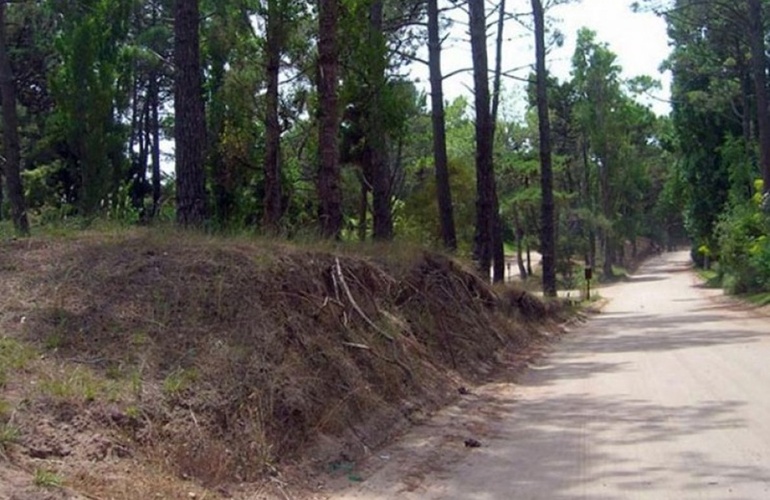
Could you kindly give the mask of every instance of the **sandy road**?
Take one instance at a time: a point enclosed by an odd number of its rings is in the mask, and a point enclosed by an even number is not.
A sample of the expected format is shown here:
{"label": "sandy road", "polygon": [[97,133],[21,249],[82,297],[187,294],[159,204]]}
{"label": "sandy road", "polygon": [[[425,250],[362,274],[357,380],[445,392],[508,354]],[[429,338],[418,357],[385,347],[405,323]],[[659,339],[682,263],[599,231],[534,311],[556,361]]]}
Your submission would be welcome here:
{"label": "sandy road", "polygon": [[[515,383],[485,388],[481,399],[449,410],[386,452],[387,464],[373,471],[362,484],[330,497],[349,499],[540,499],[544,500],[707,499],[770,499],[770,319],[715,299],[721,292],[701,288],[688,268],[686,253],[669,253],[651,260],[628,282],[601,291],[611,300],[603,312],[568,336]],[[465,449],[458,439],[471,430],[482,436],[483,448]]]}

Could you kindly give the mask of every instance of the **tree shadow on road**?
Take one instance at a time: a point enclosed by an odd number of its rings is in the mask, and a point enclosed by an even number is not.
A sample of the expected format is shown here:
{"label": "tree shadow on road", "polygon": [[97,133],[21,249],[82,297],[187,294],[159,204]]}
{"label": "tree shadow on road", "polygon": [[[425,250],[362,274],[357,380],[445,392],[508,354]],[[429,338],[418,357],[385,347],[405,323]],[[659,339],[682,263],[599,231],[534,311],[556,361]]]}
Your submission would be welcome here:
{"label": "tree shadow on road", "polygon": [[[501,491],[509,492],[508,498],[563,500],[591,499],[622,500],[652,488],[658,491],[680,491],[679,499],[724,491],[723,499],[728,497],[727,483],[734,487],[749,483],[766,483],[769,471],[761,466],[731,464],[697,452],[669,456],[642,455],[633,461],[603,450],[630,447],[663,447],[679,440],[692,440],[714,431],[724,431],[745,425],[736,415],[742,403],[738,401],[709,401],[690,406],[671,407],[626,397],[596,398],[582,393],[520,401],[499,400],[497,411],[510,415],[512,420],[489,446],[479,450],[472,461],[477,472],[466,477],[461,474],[445,478],[442,498],[467,498],[490,499],[501,498]],[[605,485],[607,494],[601,493]]]}

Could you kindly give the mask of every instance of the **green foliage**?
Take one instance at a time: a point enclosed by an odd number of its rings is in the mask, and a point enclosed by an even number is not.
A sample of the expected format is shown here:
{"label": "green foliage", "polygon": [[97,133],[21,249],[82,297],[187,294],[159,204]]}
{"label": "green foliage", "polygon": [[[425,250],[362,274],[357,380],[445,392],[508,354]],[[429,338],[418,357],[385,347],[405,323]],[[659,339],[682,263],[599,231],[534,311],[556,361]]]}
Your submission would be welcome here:
{"label": "green foliage", "polygon": [[[432,162],[421,162],[416,176],[419,180],[418,185],[406,199],[395,220],[397,234],[410,240],[434,245],[440,242],[438,205],[436,191],[436,185]],[[475,218],[475,172],[471,164],[458,160],[451,160],[449,164],[450,182],[455,209],[454,213],[458,240],[461,249],[469,250],[473,236],[473,226]]]}
{"label": "green foliage", "polygon": [[39,487],[48,488],[60,488],[63,484],[63,478],[55,472],[45,469],[40,468],[35,470],[33,480],[34,484]]}
{"label": "green foliage", "polygon": [[[713,249],[723,246],[717,242],[716,228],[719,222],[721,238],[729,231],[727,219],[732,219],[745,230],[749,229],[740,220],[745,216],[730,208],[743,204],[751,194],[751,180],[756,174],[756,148],[753,137],[753,102],[746,30],[736,30],[736,26],[745,24],[745,3],[735,4],[676,0],[677,15],[667,16],[673,51],[665,66],[673,72],[672,98],[674,102],[672,120],[676,138],[675,145],[676,194],[682,205],[686,230],[696,249],[703,244]],[[666,194],[670,206],[673,191]],[[724,212],[731,210],[732,214],[725,217]],[[700,256],[694,251],[694,259]]]}
{"label": "green foliage", "polygon": [[109,220],[123,224],[132,225],[140,222],[142,209],[137,207],[132,203],[131,190],[131,183],[125,182],[120,184],[115,192],[107,195],[105,202],[105,217]]}
{"label": "green foliage", "polygon": [[198,373],[193,369],[185,369],[179,368],[169,373],[165,378],[163,382],[163,391],[170,396],[175,396],[177,395],[186,389],[198,379]]}
{"label": "green foliage", "polygon": [[0,337],[0,388],[4,387],[7,381],[9,372],[23,369],[28,363],[34,359],[35,354],[34,350],[18,341],[7,337]]}
{"label": "green foliage", "polygon": [[719,246],[720,268],[724,287],[731,293],[750,293],[770,291],[770,241],[767,236],[770,232],[770,217],[763,207],[763,198],[761,194],[761,181],[758,181],[756,193],[748,203],[735,205],[721,217],[716,227],[716,233]]}
{"label": "green foliage", "polygon": [[11,424],[7,422],[0,422],[0,456],[2,456],[4,451],[6,450],[8,446],[18,441],[20,434],[18,428]]}
{"label": "green foliage", "polygon": [[118,401],[125,388],[122,381],[106,380],[89,370],[79,366],[72,369],[63,368],[57,373],[48,375],[38,384],[38,390],[43,394],[58,400],[73,400],[85,402],[90,402],[102,398],[109,401]]}
{"label": "green foliage", "polygon": [[77,4],[55,4],[61,11],[62,26],[55,41],[56,51],[62,62],[51,75],[51,88],[56,104],[55,112],[49,117],[48,129],[68,152],[64,157],[76,194],[80,214],[90,216],[98,212],[107,195],[117,188],[125,165],[124,151],[128,131],[117,118],[118,111],[126,106],[125,81],[130,75],[127,65],[128,59],[122,49],[128,30],[130,4],[129,0],[88,0]]}

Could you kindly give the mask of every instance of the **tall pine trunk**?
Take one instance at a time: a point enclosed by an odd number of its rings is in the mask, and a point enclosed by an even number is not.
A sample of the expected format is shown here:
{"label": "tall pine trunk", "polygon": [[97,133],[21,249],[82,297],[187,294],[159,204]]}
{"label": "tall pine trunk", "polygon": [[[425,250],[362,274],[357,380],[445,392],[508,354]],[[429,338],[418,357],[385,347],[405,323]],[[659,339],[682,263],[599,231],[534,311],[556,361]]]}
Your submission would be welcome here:
{"label": "tall pine trunk", "polygon": [[367,76],[370,92],[366,120],[366,158],[368,179],[372,187],[373,227],[373,239],[383,241],[391,240],[393,236],[393,226],[391,200],[391,176],[387,148],[387,138],[383,116],[384,106],[383,93],[386,82],[387,55],[383,31],[383,0],[372,0],[369,12],[369,46],[373,49],[374,55],[368,66]]}
{"label": "tall pine trunk", "polygon": [[541,0],[531,0],[534,15],[536,44],[536,96],[538,112],[540,148],[542,202],[541,207],[541,246],[543,273],[542,280],[544,296],[556,297],[555,246],[555,213],[553,191],[553,180],[551,146],[551,137],[547,85],[544,12]]}
{"label": "tall pine trunk", "polygon": [[764,193],[770,192],[770,113],[768,106],[767,72],[764,19],[761,0],[748,0],[749,25],[748,27],[751,56],[751,67],[756,97],[757,120],[759,141],[760,163],[761,172],[764,183]]}
{"label": "tall pine trunk", "polygon": [[451,251],[456,250],[457,246],[448,162],[446,139],[446,128],[443,97],[443,80],[441,66],[441,45],[439,29],[439,19],[438,0],[428,0],[429,71],[430,75],[434,160],[435,177],[441,236],[445,248]]}
{"label": "tall pine trunk", "polygon": [[490,109],[490,96],[488,84],[488,66],[486,40],[486,20],[483,0],[469,0],[469,23],[472,53],[474,82],[474,97],[476,116],[475,126],[477,191],[476,210],[476,223],[474,243],[474,257],[483,276],[489,276],[496,231],[499,227],[495,210],[495,181],[493,167],[493,127]]}
{"label": "tall pine trunk", "polygon": [[2,108],[4,150],[5,154],[5,163],[4,170],[13,223],[16,232],[22,235],[29,235],[29,227],[20,172],[20,145],[18,131],[18,119],[16,107],[16,90],[7,46],[6,21],[6,7],[7,1],[0,1],[0,92]]}
{"label": "tall pine trunk", "polygon": [[150,126],[151,142],[152,178],[152,218],[159,216],[161,192],[161,170],[160,129],[159,110],[160,106],[158,74],[154,71],[149,75],[148,92],[148,98],[150,105]]}
{"label": "tall pine trunk", "polygon": [[278,231],[282,212],[280,149],[279,92],[279,76],[282,45],[281,40],[283,28],[281,6],[279,0],[267,0],[266,45],[265,59],[267,80],[265,125],[266,133],[264,165],[264,209],[263,224],[266,231],[274,233]]}
{"label": "tall pine trunk", "polygon": [[319,214],[321,234],[328,238],[339,238],[342,230],[342,199],[339,161],[338,138],[339,110],[338,112],[337,81],[338,74],[337,21],[339,8],[338,0],[319,0],[319,53],[317,83],[319,96],[319,168],[317,182],[317,188],[319,200]]}
{"label": "tall pine trunk", "polygon": [[200,18],[198,0],[174,0],[175,98],[174,102],[175,114],[175,161],[177,189],[177,223],[183,226],[201,226],[207,217],[204,164],[204,150],[206,142],[205,106],[203,97],[200,52],[199,24]]}
{"label": "tall pine trunk", "polygon": [[[502,71],[502,55],[504,38],[505,14],[505,8],[506,4],[505,0],[501,0],[498,9],[495,66],[493,83],[492,104],[491,111],[492,135],[491,142],[494,146],[498,112],[500,100]],[[493,282],[502,282],[505,278],[505,254],[503,240],[503,224],[500,213],[497,192],[495,187],[494,193],[493,206],[493,212],[495,220],[492,237],[493,275]]]}

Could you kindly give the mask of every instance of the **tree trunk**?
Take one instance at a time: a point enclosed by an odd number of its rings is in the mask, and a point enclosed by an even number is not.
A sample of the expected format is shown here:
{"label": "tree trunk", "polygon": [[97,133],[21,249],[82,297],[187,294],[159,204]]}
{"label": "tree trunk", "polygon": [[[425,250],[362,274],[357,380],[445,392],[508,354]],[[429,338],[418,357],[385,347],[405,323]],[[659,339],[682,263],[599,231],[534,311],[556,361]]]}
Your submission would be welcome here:
{"label": "tree trunk", "polygon": [[161,159],[160,140],[160,129],[159,110],[160,104],[158,75],[154,70],[150,75],[150,79],[148,87],[148,97],[150,104],[150,129],[152,141],[151,149],[152,165],[152,218],[159,216],[161,192],[161,170],[160,163]]}
{"label": "tree trunk", "polygon": [[501,0],[498,9],[497,34],[496,39],[496,53],[494,77],[493,82],[492,105],[492,115],[493,137],[497,122],[501,91],[502,71],[502,54],[504,38],[505,14],[505,0]]}
{"label": "tree trunk", "polygon": [[[599,156],[602,160],[600,165],[599,180],[601,209],[606,221],[612,221],[611,205],[610,180],[610,171],[611,165],[607,155]],[[611,228],[605,226],[600,228],[599,234],[603,261],[603,278],[607,280],[613,278],[614,274],[612,268],[614,261],[614,255],[611,240]],[[604,151],[608,151],[608,146],[605,144]]]}
{"label": "tree trunk", "polygon": [[132,177],[133,187],[132,200],[133,206],[140,214],[143,220],[145,216],[144,204],[147,185],[147,178],[148,162],[150,151],[150,135],[149,131],[150,113],[149,102],[146,95],[145,96],[139,121],[141,123],[139,131],[139,153],[135,171]]}
{"label": "tree trunk", "polygon": [[319,214],[321,233],[326,238],[340,238],[342,228],[342,200],[338,143],[338,129],[339,115],[337,107],[337,81],[338,67],[337,34],[338,0],[319,0],[319,42],[318,77],[319,109],[318,113],[319,123],[319,169],[317,183],[319,202]]}
{"label": "tree trunk", "polygon": [[[222,144],[225,139],[226,104],[224,94],[224,88],[228,62],[228,51],[217,43],[208,53],[208,92],[210,96],[207,120],[208,126],[208,137],[207,158],[210,175],[210,186],[213,203],[213,219],[220,228],[228,227],[232,222],[236,204],[235,185],[237,181],[231,164],[226,162],[222,152],[223,148]],[[212,15],[223,20],[228,16],[226,5],[219,3]],[[257,217],[253,218],[255,225]]]}
{"label": "tree trunk", "polygon": [[505,281],[505,255],[503,237],[503,225],[499,210],[499,202],[495,187],[494,187],[493,198],[493,213],[494,223],[492,235],[493,276],[493,282],[497,283]]}
{"label": "tree trunk", "polygon": [[441,47],[440,42],[438,0],[428,0],[429,69],[430,73],[431,99],[434,157],[434,163],[441,235],[444,247],[451,251],[456,250],[457,246],[448,164],[446,141],[446,128],[443,97],[443,80],[441,68]]}
{"label": "tree trunk", "polygon": [[207,216],[204,164],[204,151],[206,140],[205,107],[203,96],[199,38],[199,22],[200,18],[198,0],[175,0],[174,5],[175,96],[175,161],[177,189],[177,223],[182,226],[201,227]]}
{"label": "tree trunk", "polygon": [[367,181],[362,171],[360,174],[360,183],[361,189],[360,193],[358,222],[357,232],[359,241],[366,242],[368,225],[367,223],[368,205],[368,194],[369,190]]}
{"label": "tree trunk", "polygon": [[516,249],[517,263],[520,275],[523,280],[527,280],[528,276],[523,257],[523,233],[517,222],[516,233]]}
{"label": "tree trunk", "polygon": [[589,162],[588,157],[588,144],[584,137],[581,146],[582,158],[584,170],[584,198],[589,207],[590,218],[587,222],[588,228],[587,235],[588,251],[586,255],[586,265],[595,269],[596,261],[596,241],[595,222],[594,203],[592,199],[591,186],[591,179]]}
{"label": "tree trunk", "polygon": [[279,85],[280,62],[282,45],[281,40],[283,29],[281,6],[278,0],[267,0],[266,39],[266,49],[265,53],[267,82],[265,123],[266,133],[264,167],[264,209],[263,224],[266,231],[273,233],[278,232],[282,211],[281,172],[280,159]]}
{"label": "tree trunk", "polygon": [[16,232],[21,235],[29,235],[29,229],[20,170],[20,147],[18,131],[18,119],[16,107],[16,92],[7,45],[6,22],[5,16],[7,1],[0,1],[0,92],[2,108],[3,132],[4,151],[6,156],[4,170],[11,210],[12,219]]}
{"label": "tree trunk", "polygon": [[749,42],[751,54],[751,64],[756,100],[758,133],[759,137],[760,165],[764,186],[764,193],[770,192],[770,117],[768,105],[767,76],[767,70],[765,44],[765,33],[761,0],[747,0],[749,17]]}
{"label": "tree trunk", "polygon": [[368,65],[368,83],[370,90],[369,102],[367,106],[367,117],[366,144],[369,179],[372,186],[373,226],[373,236],[375,240],[385,241],[393,239],[393,228],[391,198],[391,178],[387,152],[387,136],[382,115],[384,109],[383,92],[386,82],[385,74],[387,63],[385,42],[383,32],[383,0],[372,0],[369,13],[369,41],[370,47],[376,47],[375,55]]}
{"label": "tree trunk", "polygon": [[476,116],[475,130],[476,150],[477,197],[476,204],[476,223],[474,247],[474,257],[482,274],[488,277],[493,256],[494,236],[497,226],[496,216],[494,212],[495,196],[495,182],[493,170],[492,143],[493,127],[490,110],[490,98],[488,84],[488,68],[486,38],[486,21],[483,0],[469,0],[469,23],[473,63],[474,85],[474,97]]}
{"label": "tree trunk", "polygon": [[[160,211],[161,193],[161,185],[162,181],[161,174],[160,120],[159,116],[160,110],[160,77],[158,69],[154,69],[149,73],[148,90],[148,98],[151,107],[150,116],[150,125],[152,141],[151,151],[152,169],[152,218],[158,217]],[[158,5],[152,7],[152,26],[157,26],[159,21]]]}
{"label": "tree trunk", "polygon": [[[506,0],[500,0],[498,11],[498,17],[496,43],[496,52],[491,111],[491,141],[493,153],[501,89],[503,39]],[[492,239],[493,273],[493,282],[504,282],[505,272],[505,258],[503,236],[503,224],[499,210],[499,201],[495,186],[494,191],[493,206],[492,210],[495,220],[493,228]],[[494,182],[494,172],[492,178]]]}
{"label": "tree trunk", "polygon": [[541,0],[531,0],[534,16],[536,44],[536,95],[538,114],[540,149],[542,202],[541,207],[541,247],[543,271],[542,282],[544,295],[550,297],[556,297],[556,275],[555,268],[556,260],[555,237],[555,212],[553,192],[553,179],[551,149],[551,137],[547,85],[544,12]]}
{"label": "tree trunk", "polygon": [[534,275],[532,265],[531,252],[531,248],[529,242],[527,242],[526,247],[526,258],[527,272],[529,276],[533,276]]}

